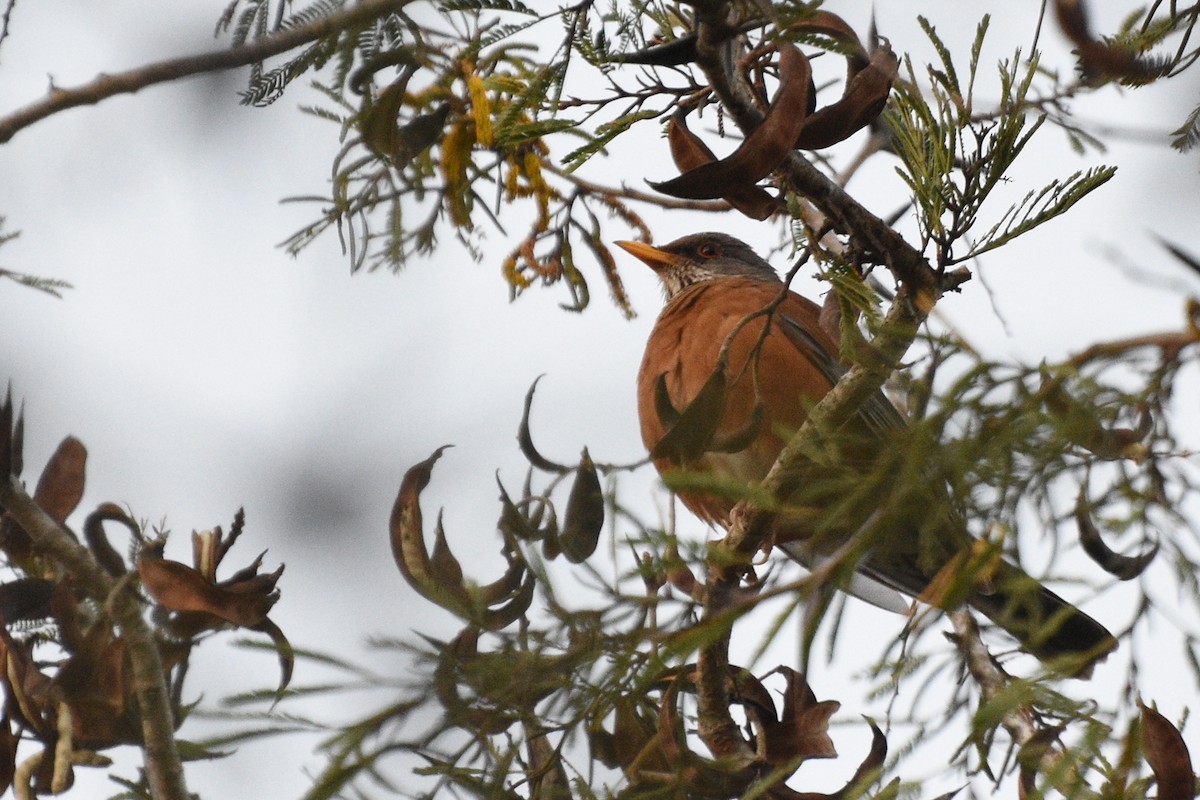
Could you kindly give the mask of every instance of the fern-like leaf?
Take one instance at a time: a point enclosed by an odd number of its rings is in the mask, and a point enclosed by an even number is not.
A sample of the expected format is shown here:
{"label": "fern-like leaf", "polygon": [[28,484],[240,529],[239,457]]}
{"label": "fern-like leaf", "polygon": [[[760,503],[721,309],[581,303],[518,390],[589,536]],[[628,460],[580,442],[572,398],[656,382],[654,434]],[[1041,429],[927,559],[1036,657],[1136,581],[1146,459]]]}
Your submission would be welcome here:
{"label": "fern-like leaf", "polygon": [[569,172],[575,170],[595,154],[602,151],[608,143],[622,134],[637,122],[658,117],[660,112],[649,110],[645,110],[624,115],[598,127],[595,136],[586,144],[567,154],[562,160],[567,167]]}
{"label": "fern-like leaf", "polygon": [[438,5],[441,12],[464,11],[474,12],[491,11],[514,12],[537,17],[537,13],[518,0],[446,0]]}
{"label": "fern-like leaf", "polygon": [[1116,171],[1115,167],[1096,167],[1083,172],[1077,172],[1064,180],[1055,180],[1038,191],[1031,191],[1022,200],[1007,211],[1002,219],[983,236],[980,242],[965,258],[973,258],[1004,245],[1050,220],[1064,213],[1085,196],[1112,178]]}
{"label": "fern-like leaf", "polygon": [[72,284],[64,280],[41,277],[0,268],[0,279],[6,278],[24,286],[41,291],[61,299],[62,295],[61,290],[73,288]]}
{"label": "fern-like leaf", "polygon": [[1171,132],[1172,138],[1171,146],[1181,152],[1188,152],[1200,143],[1200,106],[1197,106],[1188,116],[1183,124],[1177,129]]}

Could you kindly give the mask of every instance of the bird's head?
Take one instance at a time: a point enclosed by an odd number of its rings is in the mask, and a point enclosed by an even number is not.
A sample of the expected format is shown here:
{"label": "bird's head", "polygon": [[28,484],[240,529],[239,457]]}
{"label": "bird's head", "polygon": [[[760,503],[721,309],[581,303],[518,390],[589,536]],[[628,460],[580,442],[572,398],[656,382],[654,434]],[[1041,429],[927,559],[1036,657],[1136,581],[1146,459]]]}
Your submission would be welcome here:
{"label": "bird's head", "polygon": [[690,286],[704,281],[725,277],[750,277],[776,283],[781,281],[771,265],[756,254],[747,244],[727,234],[712,232],[706,232],[685,236],[661,247],[633,241],[616,241],[617,245],[648,265],[657,275],[669,300]]}

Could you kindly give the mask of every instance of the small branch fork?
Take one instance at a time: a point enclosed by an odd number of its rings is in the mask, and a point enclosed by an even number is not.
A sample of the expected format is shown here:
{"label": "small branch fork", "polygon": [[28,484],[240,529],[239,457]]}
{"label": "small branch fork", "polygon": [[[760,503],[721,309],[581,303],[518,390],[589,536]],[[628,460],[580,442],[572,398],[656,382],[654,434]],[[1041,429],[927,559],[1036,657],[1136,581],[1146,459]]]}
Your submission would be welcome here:
{"label": "small branch fork", "polygon": [[186,800],[190,797],[185,784],[182,763],[176,747],[170,698],[159,653],[151,631],[143,617],[137,594],[128,581],[118,581],[104,571],[85,549],[29,496],[14,477],[4,476],[0,478],[0,506],[12,516],[29,535],[38,550],[47,553],[71,575],[80,587],[99,605],[109,607],[127,643],[141,718],[146,772],[152,795],[157,800]]}

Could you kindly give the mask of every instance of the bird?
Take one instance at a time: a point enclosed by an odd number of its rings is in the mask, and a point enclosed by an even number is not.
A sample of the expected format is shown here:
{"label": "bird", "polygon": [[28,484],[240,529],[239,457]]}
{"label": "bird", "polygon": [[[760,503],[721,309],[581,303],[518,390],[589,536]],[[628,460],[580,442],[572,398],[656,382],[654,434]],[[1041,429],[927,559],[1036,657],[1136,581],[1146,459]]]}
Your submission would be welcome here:
{"label": "bird", "polygon": [[[786,442],[848,369],[838,358],[838,341],[821,325],[821,307],[787,288],[774,269],[747,244],[725,233],[707,232],[685,236],[660,247],[632,240],[614,243],[655,271],[667,300],[649,336],[637,378],[638,410],[643,441],[661,475],[682,471],[711,480],[681,484],[677,493],[684,505],[705,522],[729,529],[738,504],[770,471]],[[936,476],[911,438],[907,421],[882,391],[875,391],[833,436],[821,436],[820,450],[795,480],[772,527],[771,539],[796,560],[812,568],[851,549],[857,574],[844,589],[891,610],[909,610],[902,594],[951,610],[965,602],[1014,636],[1025,650],[1057,670],[1082,678],[1118,644],[1107,629],[1006,559],[984,557],[988,546],[971,535],[943,480]]]}

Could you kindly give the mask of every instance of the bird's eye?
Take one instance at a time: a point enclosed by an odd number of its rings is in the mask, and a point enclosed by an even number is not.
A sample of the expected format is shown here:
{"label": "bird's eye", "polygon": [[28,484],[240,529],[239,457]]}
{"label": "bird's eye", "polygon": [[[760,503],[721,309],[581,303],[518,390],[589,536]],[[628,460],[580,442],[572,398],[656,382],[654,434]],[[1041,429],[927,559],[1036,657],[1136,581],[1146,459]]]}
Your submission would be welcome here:
{"label": "bird's eye", "polygon": [[700,246],[697,252],[702,258],[716,258],[719,254],[719,249],[716,245],[709,243]]}

